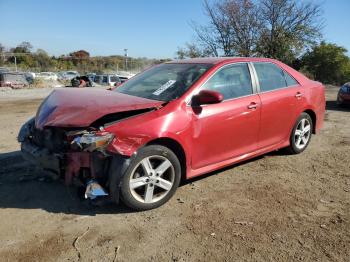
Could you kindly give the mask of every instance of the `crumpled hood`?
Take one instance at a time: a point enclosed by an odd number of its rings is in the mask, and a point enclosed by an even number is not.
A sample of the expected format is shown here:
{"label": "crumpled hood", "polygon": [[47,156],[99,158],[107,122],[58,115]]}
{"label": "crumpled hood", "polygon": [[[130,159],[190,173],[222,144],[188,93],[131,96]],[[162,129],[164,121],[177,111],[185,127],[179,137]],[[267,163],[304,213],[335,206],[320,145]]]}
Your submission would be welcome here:
{"label": "crumpled hood", "polygon": [[41,129],[46,126],[69,127],[86,127],[98,119],[108,114],[157,107],[161,106],[164,102],[138,97],[128,95],[112,91],[97,89],[64,88],[53,91],[42,103],[37,113],[35,124],[37,128]]}

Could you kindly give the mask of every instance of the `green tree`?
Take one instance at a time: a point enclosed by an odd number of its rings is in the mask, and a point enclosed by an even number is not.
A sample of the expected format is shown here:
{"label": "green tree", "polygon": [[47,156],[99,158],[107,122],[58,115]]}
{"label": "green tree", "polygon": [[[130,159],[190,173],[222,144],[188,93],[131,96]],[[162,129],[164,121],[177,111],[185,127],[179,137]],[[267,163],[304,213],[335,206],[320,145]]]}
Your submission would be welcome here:
{"label": "green tree", "polygon": [[322,12],[320,4],[310,1],[282,0],[260,0],[260,12],[261,20],[264,24],[263,30],[262,30],[258,46],[258,53],[263,56],[277,59],[289,64],[292,64],[293,60],[307,50],[307,49],[316,44],[316,42],[321,36],[321,30],[323,26],[323,21],[321,17]]}
{"label": "green tree", "polygon": [[335,84],[339,85],[344,83],[350,81],[350,58],[346,54],[348,50],[343,47],[339,46],[335,44],[322,42],[321,41],[320,45],[316,46],[310,51],[305,54],[301,59],[301,64],[302,70],[309,72],[314,78],[314,79],[322,82],[326,84]]}
{"label": "green tree", "polygon": [[23,42],[16,47],[11,49],[11,52],[16,53],[31,53],[31,51],[33,47],[30,43],[31,42],[27,42],[25,41]]}
{"label": "green tree", "polygon": [[16,48],[12,48],[11,47],[10,52],[15,54],[14,55],[9,57],[8,61],[12,64],[15,63],[15,56],[16,58],[16,62],[18,66],[24,69],[28,69],[34,66],[34,61],[31,52],[33,46],[28,42],[25,41],[20,44],[15,47]]}
{"label": "green tree", "polygon": [[41,71],[47,71],[52,69],[54,64],[53,59],[51,59],[47,53],[47,52],[42,49],[38,49],[34,55],[33,53],[33,58],[35,65],[35,67],[39,69]]}

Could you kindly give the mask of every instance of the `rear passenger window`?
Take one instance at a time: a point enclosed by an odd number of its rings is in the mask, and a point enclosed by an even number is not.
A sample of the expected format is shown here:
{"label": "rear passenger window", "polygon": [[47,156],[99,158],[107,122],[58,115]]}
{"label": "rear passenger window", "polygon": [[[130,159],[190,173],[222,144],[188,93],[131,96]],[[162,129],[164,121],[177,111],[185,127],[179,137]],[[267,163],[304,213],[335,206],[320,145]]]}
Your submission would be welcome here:
{"label": "rear passenger window", "polygon": [[286,72],[284,71],[285,78],[287,83],[287,86],[291,86],[298,85],[298,82],[291,76]]}
{"label": "rear passenger window", "polygon": [[283,70],[274,64],[270,63],[254,63],[254,65],[257,75],[259,81],[260,89],[261,92],[269,91],[274,90],[281,88],[283,88],[287,86],[286,81]]}
{"label": "rear passenger window", "polygon": [[250,73],[248,66],[245,62],[240,64],[237,64],[224,67],[217,72],[203,85],[201,89],[211,90],[220,92],[224,96],[224,100],[241,97],[252,94],[252,87]]}

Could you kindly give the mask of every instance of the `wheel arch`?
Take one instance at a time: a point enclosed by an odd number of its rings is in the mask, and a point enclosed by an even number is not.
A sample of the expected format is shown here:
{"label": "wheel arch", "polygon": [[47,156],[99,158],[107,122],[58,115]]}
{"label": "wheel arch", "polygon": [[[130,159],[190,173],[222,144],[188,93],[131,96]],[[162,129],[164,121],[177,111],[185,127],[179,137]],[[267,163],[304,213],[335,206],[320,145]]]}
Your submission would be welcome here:
{"label": "wheel arch", "polygon": [[311,109],[307,109],[302,112],[309,114],[307,115],[310,115],[311,118],[313,123],[313,128],[312,133],[315,134],[316,132],[316,124],[317,120],[316,113]]}
{"label": "wheel arch", "polygon": [[173,151],[179,160],[181,167],[181,179],[182,181],[186,179],[187,165],[186,158],[186,154],[184,149],[181,144],[177,141],[171,138],[167,137],[162,137],[150,141],[144,146],[153,145],[161,145],[166,147]]}

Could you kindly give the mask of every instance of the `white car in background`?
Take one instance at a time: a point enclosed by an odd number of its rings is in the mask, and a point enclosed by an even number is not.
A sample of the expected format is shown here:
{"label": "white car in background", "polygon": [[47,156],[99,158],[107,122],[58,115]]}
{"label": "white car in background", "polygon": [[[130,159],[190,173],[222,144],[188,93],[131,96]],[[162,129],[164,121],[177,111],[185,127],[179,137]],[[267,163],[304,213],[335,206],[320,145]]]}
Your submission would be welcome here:
{"label": "white car in background", "polygon": [[58,78],[57,74],[56,74],[52,72],[43,72],[36,74],[36,78],[39,79],[46,80],[50,80],[57,81],[58,79]]}
{"label": "white car in background", "polygon": [[76,71],[64,71],[59,73],[59,78],[63,80],[71,80],[76,77],[78,77],[81,75]]}
{"label": "white car in background", "polygon": [[121,71],[117,73],[118,76],[122,83],[126,81],[132,77],[136,75],[135,74],[127,72]]}
{"label": "white car in background", "polygon": [[121,84],[122,81],[120,79],[117,75],[113,74],[103,74],[101,75],[96,75],[94,78],[94,82],[98,85],[104,86],[108,86],[112,87]]}

